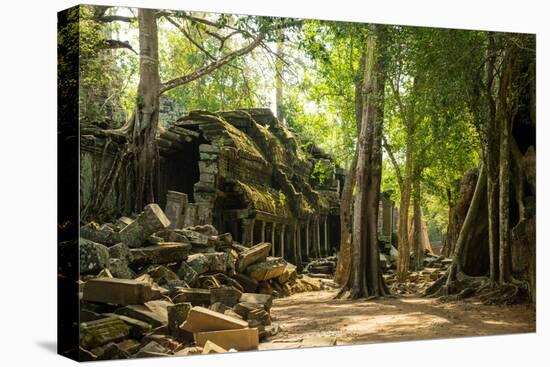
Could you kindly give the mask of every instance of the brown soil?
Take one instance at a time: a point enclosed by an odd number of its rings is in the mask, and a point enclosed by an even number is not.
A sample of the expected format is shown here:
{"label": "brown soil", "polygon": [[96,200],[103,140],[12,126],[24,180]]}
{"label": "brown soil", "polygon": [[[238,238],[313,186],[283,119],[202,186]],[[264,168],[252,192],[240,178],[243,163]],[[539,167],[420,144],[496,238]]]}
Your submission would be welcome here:
{"label": "brown soil", "polygon": [[525,305],[499,306],[487,306],[472,300],[449,303],[440,303],[433,298],[407,297],[367,300],[334,300],[336,291],[321,291],[295,294],[289,297],[275,300],[271,312],[273,321],[280,324],[282,331],[272,339],[293,340],[311,336],[319,336],[336,337],[337,345],[430,339],[535,332],[535,312],[533,308]]}

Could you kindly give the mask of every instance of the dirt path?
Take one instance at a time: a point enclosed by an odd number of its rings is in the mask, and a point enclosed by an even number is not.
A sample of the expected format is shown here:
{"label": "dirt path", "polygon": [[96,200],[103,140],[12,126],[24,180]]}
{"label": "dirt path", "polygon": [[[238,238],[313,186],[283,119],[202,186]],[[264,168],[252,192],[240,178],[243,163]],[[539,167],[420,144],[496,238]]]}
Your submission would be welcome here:
{"label": "dirt path", "polygon": [[487,306],[471,301],[442,304],[433,299],[410,297],[384,299],[367,301],[333,300],[336,291],[298,293],[290,297],[275,300],[271,312],[273,320],[281,325],[282,331],[272,339],[280,340],[297,339],[312,336],[336,337],[338,345],[442,338],[535,332],[535,311],[525,305],[503,306]]}

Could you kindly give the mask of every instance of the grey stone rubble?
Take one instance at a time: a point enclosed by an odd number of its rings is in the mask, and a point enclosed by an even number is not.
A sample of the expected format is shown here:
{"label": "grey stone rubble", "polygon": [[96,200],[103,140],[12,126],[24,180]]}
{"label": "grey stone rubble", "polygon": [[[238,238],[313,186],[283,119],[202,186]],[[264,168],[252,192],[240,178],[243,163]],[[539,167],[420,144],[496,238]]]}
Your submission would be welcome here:
{"label": "grey stone rubble", "polygon": [[187,202],[180,194],[171,192],[173,202],[168,216],[155,204],[150,204],[134,219],[123,217],[113,224],[89,223],[82,227],[80,245],[81,296],[80,355],[87,360],[100,360],[172,355],[183,355],[219,351],[258,349],[260,341],[265,342],[282,330],[270,314],[273,298],[286,296],[299,292],[321,290],[323,282],[304,274],[298,274],[297,267],[280,257],[269,256],[273,244],[264,241],[253,246],[245,246],[234,241],[230,233],[220,233],[211,225],[191,226],[182,228],[171,226],[172,220],[183,223],[178,214]]}

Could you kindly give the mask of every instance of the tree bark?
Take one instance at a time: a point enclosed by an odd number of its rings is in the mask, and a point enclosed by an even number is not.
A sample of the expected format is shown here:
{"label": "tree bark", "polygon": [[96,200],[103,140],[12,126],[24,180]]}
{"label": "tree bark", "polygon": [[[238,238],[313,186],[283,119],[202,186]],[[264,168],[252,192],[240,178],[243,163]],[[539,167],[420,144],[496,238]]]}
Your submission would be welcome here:
{"label": "tree bark", "polygon": [[479,174],[474,193],[465,219],[459,234],[455,247],[453,255],[453,262],[452,262],[446,283],[449,284],[456,279],[456,274],[462,272],[462,268],[465,245],[470,240],[473,233],[472,227],[475,225],[475,218],[482,202],[483,196],[485,193],[488,181],[487,180],[487,172],[485,167],[482,163]]}
{"label": "tree bark", "polygon": [[156,10],[152,9],[138,9],[140,56],[139,60],[140,66],[140,78],[138,86],[136,108],[134,114],[135,121],[133,127],[131,140],[132,149],[135,153],[137,158],[135,165],[136,196],[135,211],[140,212],[145,204],[154,202],[158,191],[157,183],[159,164],[159,156],[156,138],[156,133],[158,129],[160,84],[158,46],[158,35],[156,19]]}
{"label": "tree bark", "polygon": [[283,64],[282,60],[283,56],[283,35],[282,31],[279,31],[279,38],[276,45],[276,57],[275,66],[276,68],[275,73],[276,95],[276,117],[282,124],[286,126],[284,118],[283,92],[283,78],[282,74],[283,70]]}
{"label": "tree bark", "polygon": [[401,184],[401,195],[399,212],[398,231],[398,248],[397,271],[397,277],[398,281],[403,282],[405,281],[409,270],[410,262],[410,247],[408,239],[408,226],[409,210],[411,191],[412,169],[414,145],[414,113],[411,105],[407,118],[407,139],[405,165],[405,173],[402,186]]}
{"label": "tree bark", "polygon": [[358,149],[356,147],[356,151],[354,157],[347,174],[342,191],[340,206],[340,249],[334,278],[335,282],[344,286],[349,278],[352,258],[351,249],[352,214],[353,192],[355,185]]}
{"label": "tree bark", "polygon": [[[512,69],[512,61],[508,48],[503,61],[503,69],[499,87],[500,152],[499,173],[499,284],[502,285],[510,281],[511,266],[510,257],[510,222],[509,218],[510,210],[510,139],[511,111],[510,107],[511,93],[510,88]],[[524,177],[517,177],[516,180],[522,180]],[[516,193],[520,197],[523,193]]]}
{"label": "tree bark", "polygon": [[496,106],[493,95],[493,90],[496,56],[496,51],[494,34],[490,33],[488,35],[487,54],[488,52],[486,70],[487,74],[486,95],[488,106],[488,113],[485,130],[486,148],[487,184],[488,209],[489,229],[489,275],[491,283],[496,283],[498,279],[499,218],[499,190],[498,186],[499,174],[499,140],[498,142],[499,132],[496,116]]}
{"label": "tree bark", "polygon": [[414,232],[413,237],[414,241],[413,243],[414,259],[413,266],[415,270],[419,270],[422,268],[424,256],[423,244],[422,219],[422,212],[420,202],[421,198],[420,187],[420,178],[415,174],[415,179],[413,185],[414,192],[413,193],[413,214]]}
{"label": "tree bark", "polygon": [[[359,149],[357,143],[355,152],[347,174],[345,180],[341,195],[340,210],[340,249],[334,279],[336,283],[345,286],[350,276],[352,257],[351,240],[352,242],[352,224],[353,196],[356,180],[357,158]],[[360,59],[359,70],[360,76],[355,84],[355,110],[357,135],[360,135],[362,121],[363,99],[362,95],[365,61],[365,52],[363,51]]]}
{"label": "tree bark", "polygon": [[385,31],[382,26],[374,25],[374,33],[368,37],[365,52],[365,67],[363,85],[363,99],[362,122],[358,142],[358,148],[356,178],[356,194],[353,207],[352,270],[348,285],[352,298],[386,295],[387,290],[380,271],[377,226],[378,205],[380,195],[382,143],[383,103],[384,85],[385,81],[384,64]]}

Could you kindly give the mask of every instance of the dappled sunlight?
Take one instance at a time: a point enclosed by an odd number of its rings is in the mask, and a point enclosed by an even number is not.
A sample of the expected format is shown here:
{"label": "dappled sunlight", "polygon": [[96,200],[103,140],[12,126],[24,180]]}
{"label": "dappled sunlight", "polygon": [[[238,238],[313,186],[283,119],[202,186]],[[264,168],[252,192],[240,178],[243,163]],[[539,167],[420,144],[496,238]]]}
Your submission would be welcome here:
{"label": "dappled sunlight", "polygon": [[381,298],[367,301],[363,300],[334,300],[336,291],[323,291],[297,294],[286,298],[275,300],[272,310],[273,321],[281,325],[284,332],[276,338],[291,340],[297,338],[313,335],[337,337],[338,344],[373,343],[385,341],[397,341],[505,334],[531,332],[535,330],[534,311],[523,305],[511,306],[487,306],[474,302],[438,303],[435,299],[412,297],[390,298]]}

